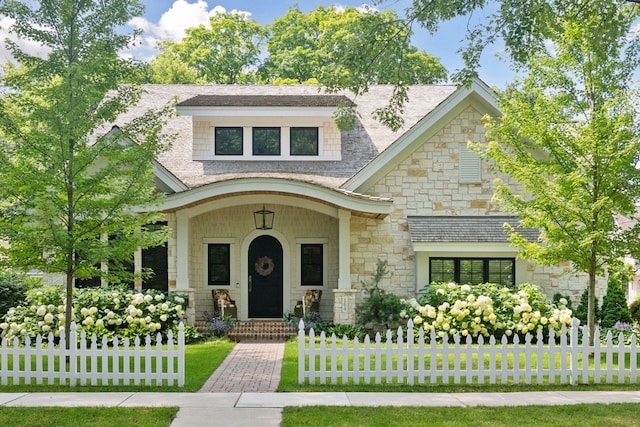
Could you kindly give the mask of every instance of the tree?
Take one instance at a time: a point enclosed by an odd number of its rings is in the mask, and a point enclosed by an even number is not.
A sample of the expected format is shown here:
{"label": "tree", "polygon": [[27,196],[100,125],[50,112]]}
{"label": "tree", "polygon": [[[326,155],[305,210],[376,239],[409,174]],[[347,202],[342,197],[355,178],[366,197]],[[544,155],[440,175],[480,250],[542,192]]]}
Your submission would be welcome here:
{"label": "tree", "polygon": [[396,88],[388,106],[374,112],[377,119],[386,123],[396,131],[402,124],[402,117],[389,114],[407,99],[407,86],[414,84],[430,84],[445,80],[447,72],[438,59],[410,45],[411,28],[392,11],[377,12],[372,10],[362,11],[349,6],[340,11],[333,7],[326,8],[321,6],[305,15],[296,7],[292,8],[281,18],[276,19],[270,26],[270,35],[267,41],[269,56],[260,70],[262,78],[269,82],[277,78],[294,80],[300,83],[315,79],[328,90],[349,89],[357,95],[366,92],[370,84],[393,84]]}
{"label": "tree", "polygon": [[488,141],[482,155],[493,162],[498,171],[511,177],[514,182],[497,183],[496,197],[503,207],[521,218],[521,225],[541,230],[539,241],[528,241],[512,229],[511,238],[523,257],[548,266],[570,260],[575,270],[588,274],[589,303],[588,320],[591,341],[595,326],[595,290],[597,277],[624,255],[639,256],[640,226],[621,230],[614,219],[616,215],[634,217],[636,203],[640,198],[640,172],[636,167],[640,158],[640,118],[634,103],[638,100],[630,84],[640,59],[640,38],[628,36],[631,25],[638,16],[638,10],[615,2],[595,0],[588,3],[580,1],[565,1],[554,4],[556,13],[544,26],[554,43],[552,49],[532,52],[527,59],[529,75],[502,93],[499,102],[503,117],[488,120]]}
{"label": "tree", "polygon": [[148,82],[156,84],[195,84],[206,83],[204,77],[198,75],[198,72],[182,61],[178,55],[169,50],[159,54],[151,60],[148,66],[149,73]]}
{"label": "tree", "polygon": [[152,71],[151,80],[163,83],[189,83],[193,82],[231,84],[254,82],[253,71],[257,66],[262,43],[267,30],[255,21],[247,19],[244,14],[234,13],[215,13],[210,19],[209,29],[203,25],[186,30],[186,35],[180,42],[168,41],[160,43],[161,53],[151,65]]}
{"label": "tree", "polygon": [[128,260],[136,249],[156,245],[166,239],[165,231],[149,231],[145,226],[161,219],[153,210],[162,199],[154,190],[152,160],[166,147],[167,139],[160,132],[171,105],[159,111],[151,111],[108,133],[106,126],[140,98],[140,87],[119,84],[137,72],[135,64],[120,57],[117,52],[130,42],[131,36],[118,34],[115,30],[143,11],[138,2],[130,0],[43,0],[39,2],[9,0],[0,5],[0,14],[16,20],[11,29],[17,36],[42,45],[49,51],[45,58],[30,55],[8,41],[8,47],[20,65],[6,67],[1,83],[5,90],[0,98],[0,227],[0,238],[11,243],[0,248],[2,263],[24,270],[33,268],[52,273],[64,274],[66,278],[66,314],[65,327],[68,332],[72,316],[72,296],[75,278],[89,278],[108,274],[99,267],[102,262],[109,261],[112,275]]}
{"label": "tree", "polygon": [[[320,7],[307,14],[302,13],[297,7],[290,9],[284,17],[275,20],[268,29],[240,14],[217,14],[212,17],[210,28],[200,27],[188,29],[186,38],[179,42],[164,42],[160,44],[162,51],[152,62],[149,81],[153,83],[249,83],[257,81],[273,84],[315,83],[325,87],[330,93],[346,88],[358,95],[366,92],[370,84],[392,84],[396,88],[388,105],[374,112],[375,117],[395,130],[402,126],[402,117],[392,113],[400,110],[407,99],[407,87],[412,84],[430,84],[445,80],[447,72],[438,59],[410,45],[411,28],[393,12],[360,11],[350,6],[340,11],[333,7]],[[355,118],[355,111],[349,107],[343,107],[337,113],[349,125]],[[261,63],[260,50],[265,39],[268,57]],[[344,121],[337,120],[341,128]]]}
{"label": "tree", "polygon": [[[480,59],[486,48],[499,40],[504,42],[505,52],[514,67],[526,72],[530,56],[545,51],[547,42],[554,41],[557,34],[556,18],[559,14],[563,16],[573,13],[579,15],[598,8],[601,0],[589,1],[538,0],[525,1],[516,0],[415,0],[407,12],[407,20],[412,23],[416,22],[432,33],[438,30],[440,23],[460,16],[467,17],[470,23],[475,16],[476,25],[466,25],[466,45],[459,50],[465,64],[464,68],[454,73],[453,79],[461,83],[469,83],[473,77],[477,77]],[[625,14],[636,13],[640,0],[612,0],[610,5]],[[378,0],[377,3],[386,3],[387,0]],[[589,26],[590,22],[585,22],[585,26]]]}

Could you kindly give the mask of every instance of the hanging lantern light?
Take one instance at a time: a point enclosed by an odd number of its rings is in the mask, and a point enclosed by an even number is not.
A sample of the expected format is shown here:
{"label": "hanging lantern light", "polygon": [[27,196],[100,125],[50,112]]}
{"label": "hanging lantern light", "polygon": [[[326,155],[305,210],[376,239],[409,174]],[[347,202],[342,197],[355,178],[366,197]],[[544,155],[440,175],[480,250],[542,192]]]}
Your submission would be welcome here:
{"label": "hanging lantern light", "polygon": [[263,209],[253,212],[255,225],[255,228],[261,230],[269,230],[273,228],[273,225],[275,213],[271,211],[265,209],[265,205],[263,205]]}

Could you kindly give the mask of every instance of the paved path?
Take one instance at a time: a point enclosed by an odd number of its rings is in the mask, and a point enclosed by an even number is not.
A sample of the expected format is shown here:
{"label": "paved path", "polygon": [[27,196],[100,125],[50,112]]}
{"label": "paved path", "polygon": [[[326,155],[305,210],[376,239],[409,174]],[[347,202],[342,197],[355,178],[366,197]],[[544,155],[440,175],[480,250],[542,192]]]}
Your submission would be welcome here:
{"label": "paved path", "polygon": [[275,392],[279,383],[285,343],[268,341],[244,341],[237,344],[229,355],[203,386],[199,392]]}

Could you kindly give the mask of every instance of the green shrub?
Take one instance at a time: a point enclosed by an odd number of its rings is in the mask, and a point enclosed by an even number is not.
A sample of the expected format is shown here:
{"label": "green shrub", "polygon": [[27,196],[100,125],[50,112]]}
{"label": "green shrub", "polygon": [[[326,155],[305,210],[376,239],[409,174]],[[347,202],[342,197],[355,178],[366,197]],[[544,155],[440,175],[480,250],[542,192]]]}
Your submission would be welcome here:
{"label": "green shrub", "polygon": [[629,274],[626,268],[621,264],[610,266],[609,276],[606,293],[603,299],[602,307],[600,313],[601,327],[606,328],[612,328],[617,322],[628,323],[632,322],[631,314],[628,307],[625,293],[623,289],[623,283],[626,288],[629,278]]}
{"label": "green shrub", "polygon": [[629,308],[630,314],[634,322],[640,322],[640,295],[638,295],[630,305]]}
{"label": "green shrub", "polygon": [[381,325],[387,328],[393,328],[398,326],[401,312],[404,307],[399,297],[388,293],[379,287],[379,283],[388,272],[387,267],[387,261],[378,260],[376,271],[372,277],[371,284],[365,287],[368,296],[361,303],[356,306],[356,313],[357,323],[362,326],[368,325]]}
{"label": "green shrub", "polygon": [[26,293],[28,288],[25,282],[26,276],[27,275],[10,272],[2,272],[0,275],[0,315],[6,314],[9,309],[22,303],[26,297]]}
{"label": "green shrub", "polygon": [[552,300],[554,304],[558,306],[561,305],[561,300],[566,303],[564,304],[568,309],[572,309],[573,310],[571,297],[563,295],[564,294],[559,293],[555,293]]}
{"label": "green shrub", "polygon": [[[582,325],[587,325],[588,307],[588,288],[586,288],[581,295],[581,298],[578,306],[574,312],[574,316],[579,319]],[[597,322],[600,318],[600,311],[599,300],[596,295],[595,300],[595,318]]]}
{"label": "green shrub", "polygon": [[326,328],[326,335],[329,336],[335,334],[337,338],[341,338],[346,335],[348,339],[353,340],[356,336],[361,342],[367,334],[367,331],[363,328],[357,325],[339,324],[335,325],[331,325]]}

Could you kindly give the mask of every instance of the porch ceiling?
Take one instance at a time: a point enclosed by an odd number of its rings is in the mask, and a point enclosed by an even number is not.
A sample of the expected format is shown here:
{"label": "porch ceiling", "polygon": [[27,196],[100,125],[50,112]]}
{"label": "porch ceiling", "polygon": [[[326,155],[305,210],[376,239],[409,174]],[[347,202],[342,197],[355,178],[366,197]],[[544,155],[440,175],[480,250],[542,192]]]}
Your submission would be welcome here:
{"label": "porch ceiling", "polygon": [[235,197],[257,195],[284,196],[296,199],[308,200],[339,209],[349,210],[353,215],[374,218],[383,218],[391,213],[392,199],[375,197],[345,190],[325,187],[312,183],[288,179],[272,178],[249,177],[247,178],[238,178],[217,182],[186,191],[168,195],[161,209],[165,212],[174,212],[199,206],[214,201]]}

